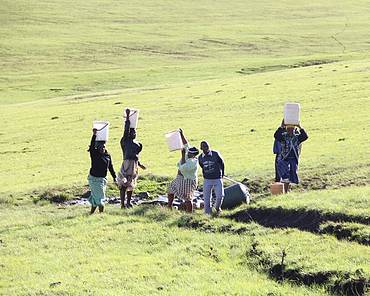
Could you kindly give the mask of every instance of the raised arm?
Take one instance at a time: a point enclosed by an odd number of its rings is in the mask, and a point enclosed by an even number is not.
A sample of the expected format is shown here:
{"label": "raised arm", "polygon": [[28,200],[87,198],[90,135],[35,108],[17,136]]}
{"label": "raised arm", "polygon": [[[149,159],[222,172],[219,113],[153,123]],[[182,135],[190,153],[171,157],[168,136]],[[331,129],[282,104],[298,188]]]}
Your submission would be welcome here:
{"label": "raised arm", "polygon": [[274,138],[279,141],[282,141],[283,137],[282,135],[284,131],[284,128],[283,127],[279,127],[275,132],[274,134]]}
{"label": "raised arm", "polygon": [[301,143],[307,140],[308,139],[308,135],[304,129],[304,128],[299,125],[298,127],[300,128],[300,133],[298,137],[299,143]]}
{"label": "raised arm", "polygon": [[123,139],[127,139],[129,135],[130,127],[130,123],[129,119],[130,113],[130,109],[126,109],[126,117],[124,129]]}
{"label": "raised arm", "polygon": [[284,131],[285,126],[284,119],[283,119],[280,126],[275,132],[274,134],[274,138],[279,141],[281,141],[283,137],[282,138],[282,134]]}
{"label": "raised arm", "polygon": [[180,128],[179,130],[183,145],[186,145],[188,142],[184,134],[182,129]]}
{"label": "raised arm", "polygon": [[88,150],[88,152],[90,152],[91,153],[95,148],[96,137],[97,133],[97,129],[93,129],[93,134],[90,142],[90,146]]}

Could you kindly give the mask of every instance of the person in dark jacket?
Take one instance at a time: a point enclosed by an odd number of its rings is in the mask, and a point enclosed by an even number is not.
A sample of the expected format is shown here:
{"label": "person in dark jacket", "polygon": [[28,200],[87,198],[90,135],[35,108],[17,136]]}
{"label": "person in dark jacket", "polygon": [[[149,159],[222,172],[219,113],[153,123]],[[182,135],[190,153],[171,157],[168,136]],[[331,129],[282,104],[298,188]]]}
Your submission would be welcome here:
{"label": "person in dark jacket", "polygon": [[221,207],[224,196],[224,189],[223,182],[224,172],[225,168],[223,159],[220,154],[220,153],[214,150],[211,150],[209,144],[205,141],[201,141],[200,147],[203,152],[198,158],[199,164],[202,169],[204,179],[203,188],[204,208],[205,214],[209,215],[212,213],[211,204],[211,198],[212,190],[214,190],[216,195],[216,202],[215,207],[217,214],[221,212]]}
{"label": "person in dark jacket", "polygon": [[278,155],[277,167],[278,173],[280,177],[280,181],[284,183],[285,192],[288,192],[290,189],[290,183],[299,184],[298,169],[298,165],[301,148],[302,143],[308,139],[308,136],[304,128],[299,125],[297,127],[291,126],[286,126],[283,122],[282,126],[277,129],[273,137],[280,143],[281,149]]}
{"label": "person in dark jacket", "polygon": [[[275,171],[275,179],[274,177],[275,182],[280,182],[280,178],[281,179],[278,173],[278,164],[279,156],[281,152],[281,143],[276,139],[274,139],[273,148],[273,152],[275,155],[274,167]],[[283,120],[280,126],[280,127],[284,127],[284,120]]]}
{"label": "person in dark jacket", "polygon": [[90,145],[89,150],[91,161],[91,166],[88,178],[89,185],[91,193],[89,199],[91,205],[91,209],[90,214],[94,213],[97,207],[99,207],[99,211],[101,214],[104,210],[104,204],[105,194],[107,183],[107,171],[109,170],[115,183],[116,181],[116,175],[113,166],[111,157],[105,147],[105,142],[101,141],[96,141],[97,130],[93,128],[93,133]]}
{"label": "person in dark jacket", "polygon": [[117,182],[120,189],[121,209],[125,207],[124,201],[126,196],[127,196],[126,206],[128,208],[132,207],[131,203],[131,199],[133,192],[134,188],[136,187],[138,175],[138,167],[145,169],[147,168],[139,162],[139,154],[142,150],[142,144],[136,141],[136,129],[130,127],[130,110],[126,108],[126,117],[123,136],[121,139],[120,143],[123,154],[123,161],[119,174],[118,172]]}

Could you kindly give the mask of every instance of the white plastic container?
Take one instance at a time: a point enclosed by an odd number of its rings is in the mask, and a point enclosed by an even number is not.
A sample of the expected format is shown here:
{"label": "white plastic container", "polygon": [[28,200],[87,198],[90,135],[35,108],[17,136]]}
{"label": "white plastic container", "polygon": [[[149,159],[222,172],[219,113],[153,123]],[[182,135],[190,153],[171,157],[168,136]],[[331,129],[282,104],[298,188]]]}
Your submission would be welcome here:
{"label": "white plastic container", "polygon": [[183,149],[184,146],[183,145],[181,137],[180,132],[179,130],[175,130],[165,134],[165,138],[166,138],[169,150],[170,151],[174,151]]}
{"label": "white plastic container", "polygon": [[126,119],[126,109],[130,109],[130,113],[129,117],[130,123],[130,128],[137,128],[139,115],[139,110],[137,109],[129,108],[125,108],[124,111],[124,116]]}
{"label": "white plastic container", "polygon": [[284,121],[285,125],[297,126],[300,122],[300,104],[298,103],[286,103],[284,107]]}
{"label": "white plastic container", "polygon": [[108,141],[109,133],[109,122],[107,121],[94,121],[93,124],[93,129],[97,129],[97,132],[96,141]]}

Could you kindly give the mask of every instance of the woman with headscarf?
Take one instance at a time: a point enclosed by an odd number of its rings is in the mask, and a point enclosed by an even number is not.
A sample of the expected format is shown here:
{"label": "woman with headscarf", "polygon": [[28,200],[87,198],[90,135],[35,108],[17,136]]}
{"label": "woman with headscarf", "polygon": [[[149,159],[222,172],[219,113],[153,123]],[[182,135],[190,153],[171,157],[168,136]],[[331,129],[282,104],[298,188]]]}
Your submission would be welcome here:
{"label": "woman with headscarf", "polygon": [[176,178],[170,183],[168,191],[168,207],[171,208],[174,200],[175,196],[181,199],[185,200],[185,212],[193,212],[193,207],[192,200],[194,192],[197,187],[197,180],[198,160],[196,156],[199,154],[199,150],[194,147],[190,147],[190,146],[181,129],[180,130],[180,134],[184,147],[181,151],[181,158],[177,165],[178,171]]}
{"label": "woman with headscarf", "polygon": [[298,163],[301,150],[301,144],[309,138],[305,130],[299,125],[296,127],[292,126],[288,126],[283,122],[281,127],[276,130],[274,137],[280,144],[281,148],[277,158],[277,169],[280,180],[284,185],[285,192],[288,192],[290,188],[289,186],[291,182],[292,183],[299,184],[298,169]]}
{"label": "woman with headscarf", "polygon": [[121,204],[121,208],[125,207],[124,201],[127,195],[126,207],[128,208],[132,207],[131,202],[133,191],[136,186],[138,177],[138,167],[145,169],[147,168],[139,162],[139,154],[142,150],[143,145],[135,140],[136,136],[136,128],[130,128],[130,109],[126,109],[126,118],[123,137],[122,137],[120,142],[123,154],[123,162],[119,173],[118,174],[117,181],[120,191]]}
{"label": "woman with headscarf", "polygon": [[89,185],[91,193],[89,199],[91,205],[91,209],[90,214],[94,213],[97,207],[99,207],[99,211],[101,214],[104,210],[104,204],[105,194],[107,183],[107,177],[106,179],[108,168],[110,172],[115,183],[116,181],[116,175],[113,166],[111,157],[105,147],[105,141],[96,141],[97,129],[93,129],[93,133],[90,145],[89,150],[91,161],[91,165],[90,172],[88,178]]}

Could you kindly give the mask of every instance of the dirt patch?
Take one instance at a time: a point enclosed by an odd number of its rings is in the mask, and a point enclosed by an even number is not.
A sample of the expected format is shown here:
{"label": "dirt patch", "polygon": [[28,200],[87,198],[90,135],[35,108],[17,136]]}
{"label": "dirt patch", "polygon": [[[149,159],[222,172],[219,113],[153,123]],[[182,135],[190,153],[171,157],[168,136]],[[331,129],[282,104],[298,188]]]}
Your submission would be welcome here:
{"label": "dirt patch", "polygon": [[324,64],[328,64],[338,62],[335,60],[308,60],[289,65],[284,64],[280,65],[276,65],[264,66],[256,68],[242,68],[236,72],[240,74],[244,74],[249,75],[259,73],[269,72],[282,70],[287,69],[292,69],[306,67],[315,66]]}
{"label": "dirt patch", "polygon": [[20,154],[33,152],[35,151],[31,150],[27,147],[23,148],[22,150],[12,151],[4,151],[0,152],[0,155],[11,154]]}
{"label": "dirt patch", "polygon": [[328,226],[322,229],[321,225],[326,222],[353,222],[366,225],[370,225],[370,217],[348,215],[343,213],[323,213],[317,210],[297,209],[286,209],[281,207],[273,208],[252,208],[245,209],[224,217],[241,222],[254,222],[266,227],[273,228],[295,228],[301,230],[319,234],[325,233],[334,235],[339,239],[344,239],[356,242],[365,245],[369,245],[369,235],[365,233],[363,234],[356,234],[356,230],[353,228],[345,228],[342,226]]}
{"label": "dirt patch", "polygon": [[207,57],[206,55],[193,53],[188,52],[172,51],[167,51],[160,48],[148,47],[135,47],[119,46],[119,48],[130,51],[144,52],[152,54],[166,55],[170,56],[186,58],[187,57]]}
{"label": "dirt patch", "polygon": [[246,42],[240,42],[232,40],[224,39],[213,39],[201,38],[203,39],[199,39],[199,41],[205,43],[209,43],[220,46],[224,47],[228,47],[236,49],[251,50],[258,50],[258,48],[255,44]]}
{"label": "dirt patch", "polygon": [[258,241],[254,241],[249,249],[246,253],[246,263],[250,266],[266,273],[272,278],[278,282],[289,281],[296,284],[308,286],[315,285],[325,286],[327,290],[337,295],[360,296],[365,296],[369,289],[369,279],[365,278],[362,271],[358,270],[353,274],[341,271],[329,271],[307,272],[298,268],[290,268],[289,265],[284,262],[285,252],[283,251],[280,258],[279,257],[273,258],[260,249]]}
{"label": "dirt patch", "polygon": [[176,226],[182,228],[186,228],[199,230],[204,232],[219,233],[230,233],[239,235],[242,234],[251,233],[251,230],[246,227],[238,225],[234,225],[231,223],[224,223],[217,225],[213,223],[206,217],[201,217],[188,215],[184,215],[179,218],[176,222]]}
{"label": "dirt patch", "polygon": [[322,234],[327,234],[334,235],[337,239],[344,240],[352,241],[365,245],[370,246],[370,233],[365,231],[361,231],[361,229],[360,228],[355,226],[347,225],[340,223],[334,223],[330,222],[320,226],[320,228],[319,232]]}
{"label": "dirt patch", "polygon": [[338,222],[353,222],[370,225],[370,217],[357,216],[344,214],[345,213],[323,213],[318,210],[294,209],[288,209],[280,207],[274,208],[252,208],[235,213],[227,217],[243,222],[248,222],[253,221],[268,227],[274,226],[277,227],[293,227],[302,230],[309,230],[318,232],[320,224],[327,221]]}

